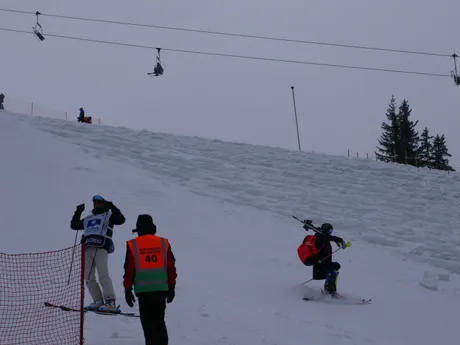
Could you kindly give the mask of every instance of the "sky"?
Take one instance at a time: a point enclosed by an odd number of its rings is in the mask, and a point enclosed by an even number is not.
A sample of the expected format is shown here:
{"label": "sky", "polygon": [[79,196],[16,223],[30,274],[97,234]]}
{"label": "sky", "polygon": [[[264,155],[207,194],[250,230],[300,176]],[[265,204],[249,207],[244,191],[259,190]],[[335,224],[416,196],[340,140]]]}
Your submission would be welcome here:
{"label": "sky", "polygon": [[[24,34],[0,31],[0,60],[2,67],[0,89],[6,96],[69,112],[77,116],[79,107],[84,107],[87,115],[101,118],[105,124],[294,149],[298,149],[291,86],[294,86],[302,150],[345,155],[348,149],[354,154],[373,155],[391,96],[395,96],[398,104],[404,99],[408,100],[420,133],[426,125],[432,134],[444,134],[452,157],[451,164],[460,167],[460,139],[457,135],[459,125],[460,87],[455,86],[452,79],[423,76],[230,58],[162,51],[162,59],[166,66],[164,75],[156,78],[147,77],[155,62],[157,51],[60,39],[49,37],[43,42]],[[460,55],[457,26],[460,3],[454,0],[424,1],[418,0],[371,2],[365,0],[314,2],[299,0],[284,2],[269,0],[234,1],[180,0],[159,3],[149,0],[132,2],[116,0],[81,1],[55,0],[1,0],[0,8],[168,26],[337,43]],[[453,58],[401,54],[211,35],[60,19],[41,16],[40,21],[45,33],[65,35],[167,48],[371,67],[449,74],[453,67]],[[0,27],[29,31],[35,23],[35,16],[0,12]]]}

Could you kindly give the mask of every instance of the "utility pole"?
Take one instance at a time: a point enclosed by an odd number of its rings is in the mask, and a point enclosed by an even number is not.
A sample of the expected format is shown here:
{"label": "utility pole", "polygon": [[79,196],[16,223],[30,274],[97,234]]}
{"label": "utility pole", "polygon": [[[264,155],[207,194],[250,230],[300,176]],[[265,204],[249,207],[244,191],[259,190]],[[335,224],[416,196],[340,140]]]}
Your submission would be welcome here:
{"label": "utility pole", "polygon": [[294,90],[294,86],[291,86],[293,99],[294,109],[295,118],[296,124],[297,136],[298,144],[298,148],[300,152],[301,150],[301,146],[300,142],[299,131],[297,115],[296,106]]}

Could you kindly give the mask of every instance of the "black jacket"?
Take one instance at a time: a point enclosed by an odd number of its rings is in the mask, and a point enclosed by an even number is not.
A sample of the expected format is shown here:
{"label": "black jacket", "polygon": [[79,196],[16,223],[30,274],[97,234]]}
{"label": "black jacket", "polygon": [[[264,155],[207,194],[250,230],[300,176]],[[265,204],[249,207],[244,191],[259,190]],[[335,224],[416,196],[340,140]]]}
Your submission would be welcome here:
{"label": "black jacket", "polygon": [[[343,241],[343,239],[339,237],[330,235],[316,233],[315,235],[315,244],[316,248],[320,250],[318,254],[306,260],[305,264],[309,266],[316,264],[320,261],[325,264],[328,264],[332,262],[332,247],[330,242],[334,242],[339,243]],[[304,243],[306,239],[305,236]]]}
{"label": "black jacket", "polygon": [[[97,209],[93,209],[91,212],[95,215],[103,213],[109,211],[107,210],[112,210],[112,214],[109,220],[109,227],[112,229],[114,225],[120,225],[124,224],[126,220],[124,216],[118,208],[111,203],[108,204],[111,206],[107,206],[103,208]],[[81,215],[83,211],[76,210],[71,221],[71,226],[70,224],[71,229],[76,230],[84,230],[83,219],[80,219]],[[109,228],[107,234],[110,237],[112,237],[112,232]]]}

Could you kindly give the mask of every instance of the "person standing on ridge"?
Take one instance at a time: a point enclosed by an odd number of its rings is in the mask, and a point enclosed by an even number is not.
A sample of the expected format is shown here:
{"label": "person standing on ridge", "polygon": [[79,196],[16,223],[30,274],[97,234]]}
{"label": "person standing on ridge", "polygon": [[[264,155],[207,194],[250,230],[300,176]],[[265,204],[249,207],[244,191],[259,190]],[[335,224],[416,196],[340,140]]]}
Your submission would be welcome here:
{"label": "person standing on ridge", "polygon": [[83,108],[80,108],[79,111],[80,111],[78,119],[78,122],[84,122],[85,112]]}
{"label": "person standing on ridge", "polygon": [[149,214],[140,214],[137,220],[136,227],[132,233],[138,233],[138,237],[127,242],[123,281],[126,302],[130,307],[134,306],[135,299],[132,288],[134,284],[134,292],[139,301],[139,307],[140,319],[144,334],[146,345],[168,345],[168,335],[165,318],[166,303],[171,303],[175,297],[176,274],[175,258],[168,239],[156,235],[157,228]]}
{"label": "person standing on ridge", "polygon": [[3,105],[5,97],[5,96],[2,92],[0,95],[0,110],[4,110],[4,106]]}
{"label": "person standing on ridge", "polygon": [[315,231],[315,235],[307,235],[304,239],[302,243],[298,248],[298,255],[303,264],[307,266],[313,266],[313,280],[325,280],[324,288],[325,292],[333,297],[337,294],[337,281],[341,265],[337,262],[332,262],[332,247],[330,241],[334,242],[343,249],[346,249],[346,244],[342,238],[336,236],[332,236],[333,227],[330,223],[325,223],[318,227],[313,226],[311,219],[303,221],[304,226],[303,227],[306,231],[311,230]]}
{"label": "person standing on ridge", "polygon": [[[108,264],[108,254],[113,253],[115,249],[112,238],[114,225],[120,225],[124,224],[126,220],[124,216],[116,206],[111,201],[107,201],[99,195],[95,195],[92,199],[94,208],[89,215],[80,220],[81,215],[85,208],[85,204],[78,205],[71,221],[71,229],[76,230],[84,230],[85,250],[85,281],[94,302],[84,308],[88,310],[96,310],[110,312],[120,312],[115,303],[116,299],[112,281],[109,275]],[[97,270],[100,284],[102,285],[103,294],[100,286],[96,280],[95,270]]]}

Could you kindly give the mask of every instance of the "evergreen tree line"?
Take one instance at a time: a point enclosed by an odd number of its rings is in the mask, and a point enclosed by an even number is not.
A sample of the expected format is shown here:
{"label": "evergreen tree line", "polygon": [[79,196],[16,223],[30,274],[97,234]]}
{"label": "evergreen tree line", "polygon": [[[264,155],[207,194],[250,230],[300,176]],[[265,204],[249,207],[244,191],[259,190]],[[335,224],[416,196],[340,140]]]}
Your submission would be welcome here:
{"label": "evergreen tree line", "polygon": [[389,123],[383,122],[381,126],[383,131],[379,140],[380,147],[377,147],[379,153],[376,152],[377,159],[387,162],[394,162],[402,164],[407,164],[419,167],[426,167],[433,169],[451,171],[455,171],[449,164],[449,154],[444,134],[441,135],[431,136],[426,126],[420,135],[416,129],[418,121],[412,121],[410,117],[412,111],[407,100],[403,100],[399,107],[396,106],[396,100],[393,94],[386,115]]}

